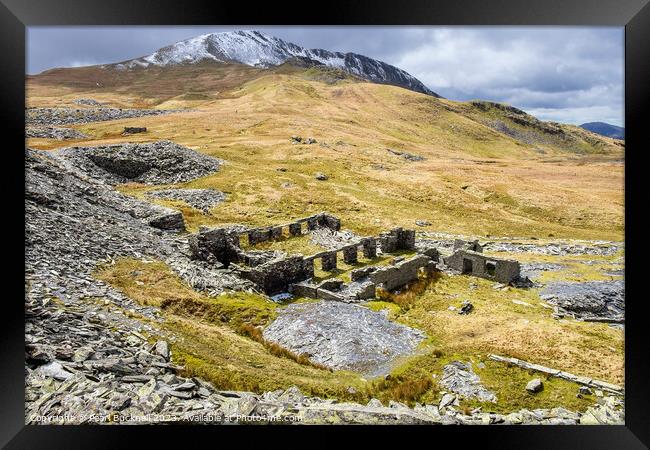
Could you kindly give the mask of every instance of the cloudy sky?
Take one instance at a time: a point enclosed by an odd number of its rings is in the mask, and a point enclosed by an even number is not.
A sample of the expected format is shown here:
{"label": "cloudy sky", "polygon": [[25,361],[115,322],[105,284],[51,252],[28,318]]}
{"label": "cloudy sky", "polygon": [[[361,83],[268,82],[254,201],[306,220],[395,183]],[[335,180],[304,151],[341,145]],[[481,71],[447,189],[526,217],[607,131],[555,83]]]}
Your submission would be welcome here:
{"label": "cloudy sky", "polygon": [[256,29],[305,47],[358,53],[390,63],[407,71],[443,97],[455,100],[483,99],[507,103],[520,108],[542,119],[577,124],[594,121],[601,121],[623,126],[624,116],[624,28],[594,27],[267,27],[244,25],[235,27],[29,27],[27,35],[27,73],[34,74],[50,68],[87,65],[115,62],[147,55],[166,45],[201,34],[238,29]]}

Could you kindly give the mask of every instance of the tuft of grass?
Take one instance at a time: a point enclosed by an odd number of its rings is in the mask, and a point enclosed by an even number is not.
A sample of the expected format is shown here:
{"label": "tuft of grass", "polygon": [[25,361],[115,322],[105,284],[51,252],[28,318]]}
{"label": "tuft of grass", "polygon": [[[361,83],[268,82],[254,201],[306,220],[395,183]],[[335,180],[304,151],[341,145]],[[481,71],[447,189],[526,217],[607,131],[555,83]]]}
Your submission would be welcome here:
{"label": "tuft of grass", "polygon": [[[579,385],[559,378],[548,376],[544,377],[538,372],[525,370],[515,366],[509,366],[495,361],[487,360],[483,369],[474,364],[473,369],[479,376],[485,387],[493,391],[496,395],[498,400],[497,404],[482,402],[472,399],[465,399],[461,400],[461,406],[466,406],[472,409],[481,405],[483,412],[507,413],[524,407],[528,409],[550,409],[560,406],[573,411],[584,411],[596,401],[592,396],[577,397]],[[540,378],[543,383],[543,391],[536,393],[529,393],[525,388],[527,383],[534,378]]]}
{"label": "tuft of grass", "polygon": [[401,375],[396,376],[388,376],[382,379],[373,381],[368,388],[367,392],[370,397],[377,398],[385,403],[391,400],[402,402],[411,405],[422,400],[423,396],[432,388],[433,382],[431,376],[423,376],[413,378]]}
{"label": "tuft of grass", "polygon": [[261,328],[247,323],[242,323],[237,326],[236,331],[240,334],[248,337],[261,344],[273,355],[290,359],[300,364],[307,365],[326,371],[332,371],[331,369],[323,365],[310,361],[306,355],[293,353],[277,344],[269,341],[264,338]]}

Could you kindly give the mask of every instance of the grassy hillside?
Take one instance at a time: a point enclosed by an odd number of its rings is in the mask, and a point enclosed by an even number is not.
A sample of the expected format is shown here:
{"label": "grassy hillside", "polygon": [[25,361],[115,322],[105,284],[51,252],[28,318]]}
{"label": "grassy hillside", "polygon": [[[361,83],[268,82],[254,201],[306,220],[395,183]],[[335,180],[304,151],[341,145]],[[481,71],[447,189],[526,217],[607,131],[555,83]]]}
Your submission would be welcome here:
{"label": "grassy hillside", "polygon": [[[191,232],[203,224],[273,224],[325,210],[340,216],[344,227],[368,235],[397,225],[414,228],[416,219],[430,221],[425,230],[472,235],[555,237],[623,240],[623,145],[572,126],[542,122],[514,108],[487,102],[460,102],[438,99],[392,86],[364,82],[335,70],[286,64],[268,71],[239,65],[207,64],[181,68],[107,72],[96,67],[54,70],[27,80],[28,106],[75,106],[74,99],[89,97],[116,107],[192,108],[190,112],[77,125],[90,138],[75,142],[31,138],[27,145],[48,150],[66,146],[169,139],[227,162],[218,173],[173,187],[213,188],[227,193],[227,200],[205,214],[181,202],[155,201],[181,209]],[[270,390],[297,385],[307,394],[366,402],[373,397],[410,403],[439,401],[440,389],[436,381],[444,365],[453,360],[471,361],[486,386],[498,395],[498,405],[483,405],[484,411],[507,411],[561,406],[583,411],[594,399],[576,397],[577,385],[558,379],[544,380],[545,388],[540,395],[525,394],[525,384],[536,374],[488,360],[489,353],[506,355],[617,383],[624,382],[623,332],[606,325],[553,319],[535,290],[495,289],[492,282],[476,278],[441,276],[396,295],[389,294],[367,305],[375,310],[389,309],[390,318],[425,331],[427,338],[416,356],[398,364],[387,379],[368,380],[350,372],[326,370],[261,339],[259,328],[273,319],[282,306],[256,294],[230,293],[211,298],[189,289],[164,263],[122,259],[99,269],[95,275],[140,303],[162,307],[166,326],[179,339],[173,343],[174,360],[185,367],[186,374],[204,377],[221,389]],[[580,281],[602,277],[593,265],[576,264],[573,257],[550,258],[567,266],[564,272],[544,274]],[[312,253],[316,250],[306,237],[259,246]],[[129,183],[117,189],[140,198],[153,187]],[[448,309],[470,298],[476,309],[466,317]],[[613,265],[622,255],[606,257],[588,256],[601,267]],[[123,126],[147,126],[147,133],[121,136]],[[291,135],[316,138],[315,145],[292,144]],[[515,255],[519,259],[545,260],[541,255]],[[316,171],[329,175],[325,182],[314,178]],[[476,408],[477,402],[462,401],[462,408]],[[345,279],[348,272],[333,274]]]}
{"label": "grassy hillside", "polygon": [[[228,193],[230,197],[209,216],[181,205],[191,230],[202,224],[237,222],[253,225],[271,223],[326,209],[340,216],[351,229],[370,233],[395,225],[412,226],[416,218],[431,221],[429,230],[481,235],[513,235],[621,239],[623,231],[623,147],[614,140],[598,136],[575,127],[540,122],[530,116],[483,102],[460,103],[431,97],[392,86],[371,84],[327,70],[283,66],[267,72],[241,65],[210,65],[181,69],[104,73],[98,68],[56,70],[28,79],[29,106],[67,105],[78,97],[91,97],[120,107],[154,105],[159,108],[194,108],[192,112],[75,126],[91,137],[82,143],[92,145],[111,142],[168,139],[228,161],[220,173],[185,184],[189,187],[212,187]],[[123,126],[147,126],[147,134],[124,137],[120,135]],[[28,144],[38,148],[56,148],[67,144],[60,141],[33,139]],[[291,145],[291,135],[316,138],[317,145]],[[148,187],[133,185],[120,188],[131,195],[142,195]],[[423,161],[410,161],[386,149],[425,157]],[[315,171],[328,174],[328,181],[314,180]],[[101,88],[86,81],[101,79]]]}

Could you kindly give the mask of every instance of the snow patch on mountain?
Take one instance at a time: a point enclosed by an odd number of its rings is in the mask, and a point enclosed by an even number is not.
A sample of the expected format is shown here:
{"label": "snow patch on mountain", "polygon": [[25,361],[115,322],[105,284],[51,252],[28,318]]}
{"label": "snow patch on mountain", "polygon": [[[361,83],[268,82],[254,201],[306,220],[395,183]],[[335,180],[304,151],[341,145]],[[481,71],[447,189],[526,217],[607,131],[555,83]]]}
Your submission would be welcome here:
{"label": "snow patch on mountain", "polygon": [[279,65],[294,57],[306,58],[326,66],[340,69],[366,80],[400,86],[415,91],[438,97],[439,96],[410,74],[394,66],[359,54],[335,52],[321,49],[308,49],[272,36],[256,31],[242,30],[238,31],[207,34],[188,39],[160,49],[150,55],[116,64],[104,66],[124,70],[157,66],[161,67],[184,64],[192,64],[204,61],[227,62],[234,62],[256,67],[266,68]]}

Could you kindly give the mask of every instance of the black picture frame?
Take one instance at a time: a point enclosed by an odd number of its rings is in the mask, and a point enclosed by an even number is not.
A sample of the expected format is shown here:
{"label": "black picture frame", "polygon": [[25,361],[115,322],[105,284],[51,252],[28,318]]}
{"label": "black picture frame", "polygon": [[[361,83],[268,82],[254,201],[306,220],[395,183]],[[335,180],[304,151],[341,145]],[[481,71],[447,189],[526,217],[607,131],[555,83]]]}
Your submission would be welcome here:
{"label": "black picture frame", "polygon": [[[26,27],[38,25],[230,25],[238,24],[277,25],[543,25],[625,26],[625,111],[626,145],[625,179],[626,263],[626,426],[481,427],[375,427],[371,435],[380,439],[397,436],[408,445],[439,445],[442,438],[451,438],[457,447],[476,439],[476,445],[504,448],[555,448],[624,449],[647,448],[650,443],[650,423],[648,385],[647,317],[644,313],[646,296],[642,295],[645,222],[642,209],[634,203],[645,204],[642,190],[644,118],[650,116],[650,7],[647,0],[557,0],[533,1],[513,0],[459,0],[442,2],[421,0],[383,1],[328,1],[311,8],[303,2],[265,3],[204,1],[148,0],[0,0],[0,43],[2,90],[0,116],[3,129],[3,191],[10,204],[2,219],[5,230],[5,285],[13,288],[4,295],[0,369],[0,444],[7,448],[120,448],[136,446],[132,435],[145,438],[150,445],[171,444],[189,446],[199,445],[199,434],[209,434],[207,445],[223,444],[224,433],[234,434],[248,446],[258,439],[269,444],[274,439],[311,446],[307,432],[323,431],[323,427],[268,427],[251,429],[247,426],[229,427],[152,426],[126,427],[94,426],[24,426],[24,311],[20,299],[25,292],[20,280],[24,275],[24,245],[15,236],[24,235],[24,221],[19,213],[24,210],[24,154],[19,150],[24,143],[25,67]],[[368,435],[366,427],[324,428],[332,446],[336,444],[337,433]]]}

